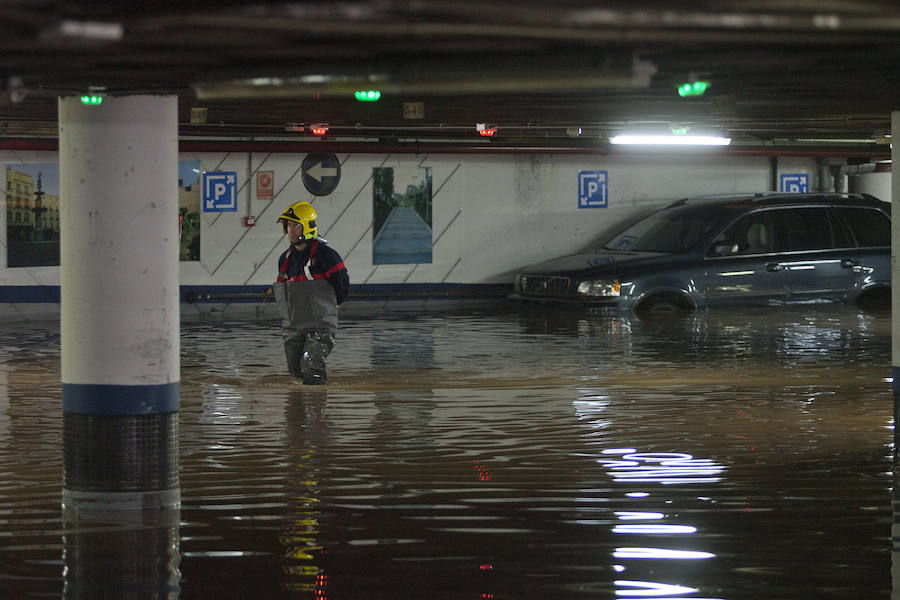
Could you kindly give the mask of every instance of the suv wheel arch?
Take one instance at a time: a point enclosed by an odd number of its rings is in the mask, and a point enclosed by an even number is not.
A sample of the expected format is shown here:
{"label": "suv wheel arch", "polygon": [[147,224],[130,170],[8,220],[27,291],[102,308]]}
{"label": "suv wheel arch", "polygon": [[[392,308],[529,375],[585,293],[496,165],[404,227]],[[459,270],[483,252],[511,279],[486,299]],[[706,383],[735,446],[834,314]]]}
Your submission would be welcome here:
{"label": "suv wheel arch", "polygon": [[648,294],[640,299],[635,306],[634,311],[639,314],[647,315],[664,314],[669,314],[681,312],[690,312],[694,310],[695,306],[691,299],[683,293],[674,291],[661,291]]}

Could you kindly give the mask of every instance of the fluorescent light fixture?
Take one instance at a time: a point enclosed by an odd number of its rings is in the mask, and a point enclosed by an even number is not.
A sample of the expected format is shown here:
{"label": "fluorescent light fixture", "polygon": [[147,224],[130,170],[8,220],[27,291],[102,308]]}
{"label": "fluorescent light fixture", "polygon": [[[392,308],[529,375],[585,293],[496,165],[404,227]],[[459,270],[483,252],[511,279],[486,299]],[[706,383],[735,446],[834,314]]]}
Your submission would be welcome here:
{"label": "fluorescent light fixture", "polygon": [[620,145],[688,145],[723,146],[731,144],[731,138],[726,137],[694,135],[621,135],[610,137],[610,143]]}
{"label": "fluorescent light fixture", "polygon": [[124,28],[123,23],[113,22],[83,21],[73,20],[64,20],[59,23],[58,33],[64,37],[113,42],[123,40]]}

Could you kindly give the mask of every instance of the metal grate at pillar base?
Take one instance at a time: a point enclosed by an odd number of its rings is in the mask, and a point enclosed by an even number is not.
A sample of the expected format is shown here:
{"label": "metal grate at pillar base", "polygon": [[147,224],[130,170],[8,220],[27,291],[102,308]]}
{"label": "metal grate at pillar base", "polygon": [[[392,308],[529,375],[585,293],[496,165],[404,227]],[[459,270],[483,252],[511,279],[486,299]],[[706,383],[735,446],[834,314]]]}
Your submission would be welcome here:
{"label": "metal grate at pillar base", "polygon": [[178,412],[141,415],[115,416],[63,413],[64,437],[64,488],[71,492],[120,494],[176,490],[179,486]]}

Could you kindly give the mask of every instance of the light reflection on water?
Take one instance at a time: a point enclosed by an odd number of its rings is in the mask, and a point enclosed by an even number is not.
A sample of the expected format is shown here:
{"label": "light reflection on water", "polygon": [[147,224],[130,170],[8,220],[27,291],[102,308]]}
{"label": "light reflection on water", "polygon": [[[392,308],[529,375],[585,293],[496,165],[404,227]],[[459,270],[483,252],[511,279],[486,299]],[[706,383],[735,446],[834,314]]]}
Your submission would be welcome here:
{"label": "light reflection on water", "polygon": [[712,599],[888,597],[890,589],[890,470],[891,464],[890,317],[811,307],[800,312],[726,312],[650,321],[569,313],[494,313],[344,318],[329,365],[329,386],[313,389],[294,384],[283,372],[279,332],[276,323],[186,323],[182,341],[181,477],[183,502],[177,525],[126,527],[114,523],[78,524],[61,514],[61,435],[58,334],[53,325],[0,326],[0,543],[0,587],[14,597],[59,596],[89,577],[107,591],[130,582],[103,580],[103,567],[114,565],[162,598],[651,598]]}

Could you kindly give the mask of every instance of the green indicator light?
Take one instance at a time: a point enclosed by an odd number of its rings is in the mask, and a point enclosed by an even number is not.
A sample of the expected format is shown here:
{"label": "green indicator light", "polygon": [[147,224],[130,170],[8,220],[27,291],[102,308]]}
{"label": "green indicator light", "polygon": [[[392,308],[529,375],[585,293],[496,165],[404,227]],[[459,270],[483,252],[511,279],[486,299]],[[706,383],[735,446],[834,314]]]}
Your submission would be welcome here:
{"label": "green indicator light", "polygon": [[679,128],[673,128],[671,132],[675,135],[685,135],[689,132],[687,127],[681,127]]}
{"label": "green indicator light", "polygon": [[94,95],[89,95],[91,96],[86,95],[81,97],[81,102],[86,105],[100,105],[102,102],[102,96]]}
{"label": "green indicator light", "polygon": [[708,87],[709,83],[705,81],[697,81],[692,83],[684,83],[678,87],[678,93],[680,97],[696,96],[700,96],[704,94]]}
{"label": "green indicator light", "polygon": [[381,96],[381,92],[376,90],[361,90],[354,93],[354,94],[357,101],[366,102],[374,102],[379,100]]}

